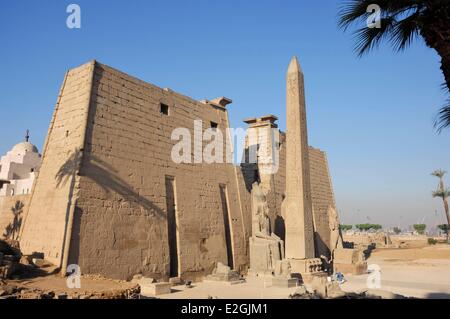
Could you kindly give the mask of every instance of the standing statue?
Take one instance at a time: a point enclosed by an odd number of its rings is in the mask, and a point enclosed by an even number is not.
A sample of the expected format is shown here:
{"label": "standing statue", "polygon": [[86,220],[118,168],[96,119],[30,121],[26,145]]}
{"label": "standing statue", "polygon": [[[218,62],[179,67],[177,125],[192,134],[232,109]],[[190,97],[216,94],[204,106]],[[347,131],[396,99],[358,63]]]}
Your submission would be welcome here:
{"label": "standing statue", "polygon": [[367,263],[364,259],[363,251],[359,249],[347,249],[343,247],[343,240],[340,228],[340,223],[338,215],[335,208],[329,205],[328,211],[330,234],[330,245],[331,259],[326,263],[333,265],[332,271],[335,273],[344,272],[351,273],[357,275],[367,273]]}
{"label": "standing statue", "polygon": [[331,258],[330,263],[334,258],[334,251],[337,249],[342,249],[343,247],[343,241],[341,232],[340,228],[340,224],[339,217],[337,213],[335,208],[330,205],[328,209],[329,226],[330,230],[330,246]]}

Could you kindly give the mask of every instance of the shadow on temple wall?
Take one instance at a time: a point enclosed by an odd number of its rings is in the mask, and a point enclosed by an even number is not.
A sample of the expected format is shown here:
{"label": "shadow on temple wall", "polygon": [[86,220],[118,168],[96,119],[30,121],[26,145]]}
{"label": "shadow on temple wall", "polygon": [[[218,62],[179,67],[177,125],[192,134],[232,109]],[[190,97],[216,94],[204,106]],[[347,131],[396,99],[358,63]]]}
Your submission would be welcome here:
{"label": "shadow on temple wall", "polygon": [[275,219],[274,228],[274,232],[281,240],[285,241],[285,232],[286,234],[285,225],[285,221],[283,217],[279,215],[277,215]]}
{"label": "shadow on temple wall", "polygon": [[245,149],[241,160],[241,164],[240,168],[244,178],[245,187],[250,194],[252,190],[252,186],[254,182],[260,182],[260,178],[257,163],[250,163],[251,158],[254,161],[256,158],[257,150],[259,149],[259,145],[251,145]]}
{"label": "shadow on temple wall", "polygon": [[331,252],[328,246],[322,238],[319,233],[315,231],[314,234],[314,241],[315,255],[322,260],[325,272],[332,272],[332,264],[330,263],[331,257]]}
{"label": "shadow on temple wall", "polygon": [[22,216],[23,210],[25,205],[19,199],[12,208],[11,206],[11,212],[13,215],[13,220],[6,226],[5,231],[3,235],[6,240],[10,240],[14,241],[18,240],[18,237],[22,223]]}
{"label": "shadow on temple wall", "polygon": [[[161,218],[165,218],[166,216],[164,211],[149,200],[134,190],[133,187],[120,177],[117,170],[109,164],[95,156],[88,154],[81,167],[80,171],[80,175],[84,176],[94,182],[104,190],[104,192],[108,194],[115,193],[123,197],[118,201],[126,201],[134,203],[143,208],[155,216]],[[72,184],[70,188],[72,193],[74,185],[75,176],[80,165],[82,156],[82,152],[78,149],[76,149],[66,162],[61,167],[55,177],[57,181],[57,187],[68,182],[70,177]]]}
{"label": "shadow on temple wall", "polygon": [[[165,212],[146,198],[135,191],[132,186],[119,177],[116,169],[95,156],[91,155],[87,155],[80,170],[80,175],[94,182],[103,189],[105,193],[113,195],[117,194],[121,196],[116,201],[133,203],[144,209],[150,215],[157,218],[166,218]],[[82,157],[82,153],[78,148],[61,167],[55,177],[57,182],[58,187],[70,181],[70,198],[72,198],[73,191],[75,184],[75,177]],[[80,244],[81,222],[83,211],[80,207],[75,207],[72,226],[72,234],[70,239],[64,238],[64,242],[70,240],[69,257],[69,264],[78,264],[80,253]],[[66,226],[67,228],[68,213],[70,205],[68,205],[68,209],[66,215]]]}
{"label": "shadow on temple wall", "polygon": [[55,177],[56,183],[56,187],[58,188],[65,185],[70,179],[71,186],[70,190],[73,191],[74,179],[78,171],[81,161],[82,156],[82,152],[77,148],[69,157],[63,165],[59,169]]}
{"label": "shadow on temple wall", "polygon": [[79,265],[80,247],[81,226],[81,222],[82,210],[78,207],[76,207],[74,212],[73,221],[72,232],[69,245],[69,249],[68,264],[74,264]]}
{"label": "shadow on temple wall", "polygon": [[315,231],[314,234],[314,241],[316,253],[316,256],[320,256],[322,255],[327,257],[328,258],[332,257],[331,256],[331,253],[329,248],[327,244],[322,238],[319,232]]}

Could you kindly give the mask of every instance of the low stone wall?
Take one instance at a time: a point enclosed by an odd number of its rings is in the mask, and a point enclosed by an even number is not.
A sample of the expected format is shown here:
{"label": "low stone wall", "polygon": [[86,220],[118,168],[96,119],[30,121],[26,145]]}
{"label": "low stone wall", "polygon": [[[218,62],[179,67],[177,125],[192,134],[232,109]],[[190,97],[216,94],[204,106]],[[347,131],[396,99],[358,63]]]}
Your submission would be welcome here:
{"label": "low stone wall", "polygon": [[424,235],[391,235],[391,239],[393,244],[398,246],[401,247],[406,247],[410,248],[428,246],[428,237]]}
{"label": "low stone wall", "polygon": [[5,196],[0,196],[0,239],[6,238],[6,232],[7,228],[13,221],[14,217],[12,209],[15,205],[17,201],[21,201],[24,205],[21,216],[23,219],[26,208],[29,203],[31,195],[27,195]]}
{"label": "low stone wall", "polygon": [[353,247],[365,248],[371,245],[375,245],[374,249],[375,248],[410,248],[428,246],[428,236],[422,235],[392,235],[381,232],[377,233],[363,233],[343,234],[343,238],[344,242],[353,243]]}
{"label": "low stone wall", "polygon": [[353,243],[354,248],[365,248],[368,246],[375,245],[376,248],[384,248],[391,247],[392,245],[391,237],[387,233],[381,232],[375,233],[361,233],[347,234],[343,234],[343,238],[344,242]]}

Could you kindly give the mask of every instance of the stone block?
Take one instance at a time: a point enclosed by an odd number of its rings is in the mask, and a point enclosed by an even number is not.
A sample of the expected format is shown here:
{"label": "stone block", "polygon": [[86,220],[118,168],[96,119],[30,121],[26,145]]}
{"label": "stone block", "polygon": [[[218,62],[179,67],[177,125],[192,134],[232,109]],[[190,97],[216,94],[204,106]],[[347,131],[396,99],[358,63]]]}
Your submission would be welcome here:
{"label": "stone block", "polygon": [[270,278],[273,277],[274,273],[273,271],[254,271],[253,269],[249,269],[246,276],[249,277],[259,277],[263,278],[270,277]]}
{"label": "stone block", "polygon": [[259,273],[272,270],[269,265],[271,264],[270,255],[271,248],[270,246],[272,243],[270,241],[258,238],[250,237],[249,239],[250,261],[250,267],[254,273],[255,272]]}
{"label": "stone block", "polygon": [[346,264],[334,263],[333,268],[334,266],[334,273],[339,272],[343,274],[361,275],[367,273],[367,265],[366,261],[361,263],[353,264]]}
{"label": "stone block", "polygon": [[156,280],[154,278],[146,277],[145,277],[141,275],[135,275],[131,281],[132,283],[139,284],[151,284],[156,283]]}
{"label": "stone block", "polygon": [[30,256],[31,258],[35,258],[44,259],[44,253],[38,252],[33,252]]}
{"label": "stone block", "polygon": [[235,283],[239,283],[241,278],[240,274],[238,272],[234,271],[228,266],[222,264],[222,263],[218,262],[215,269],[214,269],[213,273],[207,276],[205,281],[213,281],[222,282]]}
{"label": "stone block", "polygon": [[291,278],[277,277],[273,277],[271,281],[273,287],[288,288],[297,287],[299,282],[300,281],[296,278]]}
{"label": "stone block", "polygon": [[173,277],[169,279],[169,283],[173,284],[172,285],[172,286],[181,285],[183,284],[183,282],[181,278],[179,277]]}
{"label": "stone block", "polygon": [[170,294],[171,292],[171,283],[140,283],[141,293],[142,296],[147,297],[152,297],[165,294]]}
{"label": "stone block", "polygon": [[33,265],[32,260],[32,258],[31,257],[27,255],[23,255],[20,260],[20,263],[24,265]]}
{"label": "stone block", "polygon": [[236,272],[230,272],[232,273],[220,274],[212,274],[207,276],[205,281],[210,281],[227,282],[231,282],[240,281],[240,275]]}
{"label": "stone block", "polygon": [[335,249],[333,253],[334,257],[334,261],[335,263],[344,264],[354,264],[362,262],[364,262],[364,254],[362,250],[358,249],[346,249],[340,248],[342,249]]}
{"label": "stone block", "polygon": [[312,274],[321,273],[322,271],[322,262],[320,258],[312,258],[310,259],[289,259],[292,274],[302,274],[300,275],[308,274]]}
{"label": "stone block", "polygon": [[33,258],[32,261],[35,266],[39,267],[39,268],[44,266],[45,264],[45,260],[40,258]]}

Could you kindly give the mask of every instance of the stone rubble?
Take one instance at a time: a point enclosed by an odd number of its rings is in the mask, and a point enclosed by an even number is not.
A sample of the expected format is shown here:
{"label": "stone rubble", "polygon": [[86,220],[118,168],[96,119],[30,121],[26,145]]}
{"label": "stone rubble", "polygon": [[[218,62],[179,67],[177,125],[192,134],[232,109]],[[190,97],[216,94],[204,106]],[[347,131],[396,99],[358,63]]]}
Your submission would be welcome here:
{"label": "stone rubble", "polygon": [[374,290],[370,289],[366,291],[364,291],[353,293],[348,293],[344,292],[338,288],[333,283],[334,288],[329,291],[328,294],[324,294],[315,290],[308,289],[304,286],[300,286],[293,294],[289,296],[289,299],[415,299],[386,291],[380,290]]}

